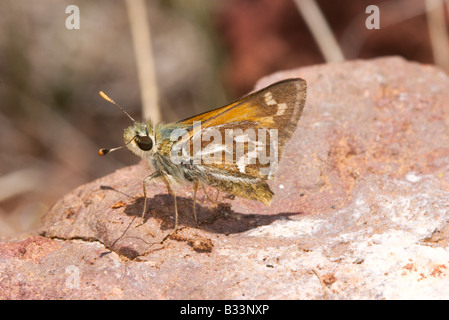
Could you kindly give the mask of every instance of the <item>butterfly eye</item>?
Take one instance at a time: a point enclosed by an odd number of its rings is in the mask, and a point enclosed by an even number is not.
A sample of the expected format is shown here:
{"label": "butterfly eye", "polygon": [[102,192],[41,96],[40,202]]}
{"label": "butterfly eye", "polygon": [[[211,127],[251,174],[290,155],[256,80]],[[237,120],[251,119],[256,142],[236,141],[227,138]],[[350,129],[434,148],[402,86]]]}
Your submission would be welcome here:
{"label": "butterfly eye", "polygon": [[153,142],[151,138],[148,136],[136,136],[135,139],[134,139],[138,146],[141,150],[147,151],[151,150],[153,146]]}

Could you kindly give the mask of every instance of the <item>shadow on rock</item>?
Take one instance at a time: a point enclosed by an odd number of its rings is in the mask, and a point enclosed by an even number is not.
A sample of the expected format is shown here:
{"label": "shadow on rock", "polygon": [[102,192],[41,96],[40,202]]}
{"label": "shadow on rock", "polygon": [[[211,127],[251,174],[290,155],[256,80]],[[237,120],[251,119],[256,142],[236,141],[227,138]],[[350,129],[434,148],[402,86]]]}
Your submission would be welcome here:
{"label": "shadow on rock", "polygon": [[[196,203],[196,208],[199,226],[196,226],[193,214],[193,199],[185,197],[177,197],[178,213],[178,223],[179,227],[198,228],[208,232],[224,234],[231,234],[244,232],[261,226],[268,225],[277,220],[282,219],[287,219],[291,216],[302,214],[301,212],[285,213],[281,213],[272,215],[258,214],[246,214],[235,212],[231,209],[231,203],[207,204]],[[174,228],[175,216],[174,202],[172,195],[158,195],[147,199],[147,209],[142,223],[146,223],[148,220],[153,219],[157,220],[161,230],[169,230]],[[141,217],[145,198],[141,197],[126,206],[124,213],[131,216]]]}

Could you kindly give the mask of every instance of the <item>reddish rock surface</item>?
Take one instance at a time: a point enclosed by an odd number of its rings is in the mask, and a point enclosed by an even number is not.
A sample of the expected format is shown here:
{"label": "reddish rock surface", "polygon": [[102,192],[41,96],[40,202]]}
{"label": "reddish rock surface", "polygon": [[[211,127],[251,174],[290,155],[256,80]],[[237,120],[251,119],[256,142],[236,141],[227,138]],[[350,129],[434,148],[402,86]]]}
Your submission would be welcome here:
{"label": "reddish rock surface", "polygon": [[449,262],[447,217],[449,213],[449,77],[434,67],[407,62],[398,57],[323,65],[276,73],[259,81],[257,89],[283,78],[302,77],[308,81],[308,99],[304,113],[296,131],[284,150],[277,180],[270,184],[276,195],[270,207],[246,199],[224,200],[229,206],[217,207],[209,203],[201,191],[198,204],[201,227],[195,229],[192,216],[192,190],[186,187],[177,188],[181,230],[170,238],[173,225],[173,201],[160,181],[149,187],[149,209],[144,225],[138,226],[143,203],[141,185],[149,170],[144,163],[122,169],[108,176],[79,187],[58,201],[45,217],[40,228],[36,233],[0,243],[0,298],[93,299],[323,299],[449,298]]}

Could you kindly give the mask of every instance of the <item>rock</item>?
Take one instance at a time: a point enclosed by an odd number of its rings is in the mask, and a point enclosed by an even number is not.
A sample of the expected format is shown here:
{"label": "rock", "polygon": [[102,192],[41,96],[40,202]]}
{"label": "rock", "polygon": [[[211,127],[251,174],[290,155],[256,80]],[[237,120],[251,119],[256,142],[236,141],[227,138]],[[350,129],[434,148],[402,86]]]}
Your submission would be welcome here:
{"label": "rock", "polygon": [[[270,184],[275,194],[271,207],[245,199],[225,199],[226,204],[218,207],[208,201],[201,190],[197,206],[202,226],[196,229],[192,215],[192,190],[188,187],[177,188],[181,230],[173,235],[173,201],[160,181],[148,188],[149,210],[141,227],[142,195],[142,179],[150,172],[144,163],[122,169],[108,176],[79,187],[58,201],[48,213],[36,233],[0,243],[0,299],[16,298],[71,299],[324,299],[423,299],[449,298],[449,287],[446,282],[449,276],[448,224],[449,204],[449,77],[434,67],[407,62],[398,57],[372,60],[321,65],[276,73],[259,81],[257,89],[283,78],[302,77],[308,81],[308,99],[303,116],[294,135],[285,148],[276,180]],[[209,195],[214,196],[217,192],[208,188]]]}

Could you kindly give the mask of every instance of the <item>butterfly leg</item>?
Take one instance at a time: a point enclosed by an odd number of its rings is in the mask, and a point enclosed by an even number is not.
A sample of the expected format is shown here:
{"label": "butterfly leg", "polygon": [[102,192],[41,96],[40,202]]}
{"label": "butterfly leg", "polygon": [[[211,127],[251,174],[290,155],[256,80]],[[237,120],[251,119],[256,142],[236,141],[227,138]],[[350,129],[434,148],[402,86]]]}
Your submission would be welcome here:
{"label": "butterfly leg", "polygon": [[174,226],[175,231],[177,230],[178,226],[178,218],[177,199],[176,194],[174,191],[167,176],[163,174],[162,175],[162,176],[164,179],[168,192],[172,195],[174,199],[175,215],[175,228]]}
{"label": "butterfly leg", "polygon": [[143,220],[146,212],[147,204],[146,187],[146,183],[149,181],[153,179],[161,176],[161,172],[159,170],[154,172],[143,180],[143,185],[144,203],[142,215],[142,218]]}
{"label": "butterfly leg", "polygon": [[199,182],[195,180],[193,188],[194,187],[193,204],[193,213],[195,222],[197,227],[199,227],[198,220],[197,221],[196,206],[196,195],[198,190]]}
{"label": "butterfly leg", "polygon": [[201,184],[201,186],[208,200],[217,205],[221,204],[220,203],[219,201],[218,203],[218,199],[220,192],[220,190],[218,190],[216,199],[212,199],[208,194],[205,189],[204,184]]}

